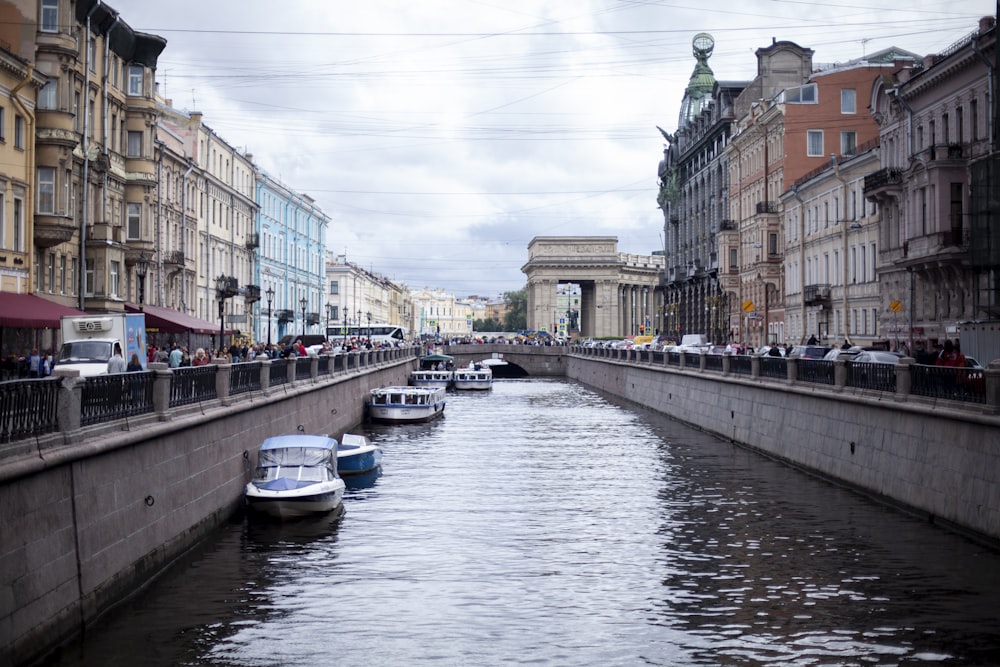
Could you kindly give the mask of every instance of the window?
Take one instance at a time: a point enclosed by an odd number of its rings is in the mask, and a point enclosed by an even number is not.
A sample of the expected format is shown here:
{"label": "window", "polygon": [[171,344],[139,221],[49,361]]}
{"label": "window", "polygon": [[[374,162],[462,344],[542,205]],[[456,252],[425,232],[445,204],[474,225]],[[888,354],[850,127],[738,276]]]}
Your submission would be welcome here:
{"label": "window", "polygon": [[116,261],[109,261],[109,287],[107,295],[113,297],[117,297],[119,293],[120,262]]}
{"label": "window", "polygon": [[855,89],[841,89],[841,114],[856,114],[856,93]]}
{"label": "window", "polygon": [[56,264],[55,253],[49,253],[47,259],[47,268],[48,290],[50,293],[55,291],[55,276]]}
{"label": "window", "polygon": [[57,92],[58,80],[52,79],[47,82],[38,92],[38,105],[39,109],[49,110],[53,110],[57,109]]}
{"label": "window", "polygon": [[88,42],[88,67],[91,72],[96,72],[96,38],[91,37]]}
{"label": "window", "polygon": [[41,0],[41,8],[40,25],[39,29],[44,32],[59,32],[58,10],[59,0]]}
{"label": "window", "polygon": [[775,233],[769,233],[768,238],[768,255],[773,256],[778,255],[778,245],[777,241],[778,235]]}
{"label": "window", "polygon": [[842,131],[840,135],[841,151],[841,155],[854,155],[857,151],[857,136],[855,131]]}
{"label": "window", "polygon": [[87,296],[94,296],[94,260],[90,258],[86,259],[85,268],[85,277],[84,294]]}
{"label": "window", "polygon": [[141,96],[143,93],[143,68],[140,66],[129,66],[128,71],[128,87],[127,94],[131,96]]}
{"label": "window", "polygon": [[793,88],[787,89],[779,96],[779,101],[790,104],[817,104],[817,86],[814,82],[806,85]]}
{"label": "window", "polygon": [[59,293],[66,294],[67,280],[66,282],[67,274],[66,276],[67,266],[67,259],[65,255],[61,255],[60,258]]}
{"label": "window", "polygon": [[71,261],[71,271],[70,275],[71,287],[71,293],[75,295],[79,294],[78,283],[79,276],[78,263],[78,258],[73,257]]}
{"label": "window", "polygon": [[24,227],[23,200],[19,198],[14,198],[13,203],[13,221],[14,236],[12,249],[20,252],[24,252]]}
{"label": "window", "polygon": [[969,103],[970,131],[970,141],[976,141],[979,139],[978,110],[978,99],[972,99]]}
{"label": "window", "polygon": [[811,157],[822,157],[824,154],[823,139],[823,130],[807,130],[807,155]]}
{"label": "window", "polygon": [[55,176],[56,170],[52,167],[39,167],[37,171],[37,177],[38,181],[37,188],[38,194],[37,209],[40,214],[55,214]]}
{"label": "window", "polygon": [[737,248],[733,247],[734,248],[730,248],[729,255],[729,264],[730,272],[734,273],[738,271],[738,255]]}
{"label": "window", "polygon": [[330,294],[335,295],[339,294],[339,281],[330,281]]}
{"label": "window", "polygon": [[142,154],[142,149],[143,133],[140,131],[127,131],[127,149],[126,153],[127,157],[140,157]]}
{"label": "window", "polygon": [[141,238],[141,208],[139,203],[131,202],[127,204],[127,238],[130,240],[136,240]]}
{"label": "window", "polygon": [[6,142],[5,109],[2,107],[0,107],[0,143]]}
{"label": "window", "polygon": [[24,118],[19,115],[15,115],[14,136],[14,147],[17,149],[24,149]]}

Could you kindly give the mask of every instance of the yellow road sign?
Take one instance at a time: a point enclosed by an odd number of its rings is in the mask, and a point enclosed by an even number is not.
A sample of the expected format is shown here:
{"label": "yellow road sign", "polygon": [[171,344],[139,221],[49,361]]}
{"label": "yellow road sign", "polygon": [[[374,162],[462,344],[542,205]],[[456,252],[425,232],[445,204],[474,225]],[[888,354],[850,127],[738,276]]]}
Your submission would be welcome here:
{"label": "yellow road sign", "polygon": [[891,311],[898,314],[902,309],[902,303],[898,300],[893,300],[889,306]]}
{"label": "yellow road sign", "polygon": [[744,312],[749,313],[753,312],[755,310],[755,306],[753,302],[749,300],[745,300],[742,304],[742,308]]}

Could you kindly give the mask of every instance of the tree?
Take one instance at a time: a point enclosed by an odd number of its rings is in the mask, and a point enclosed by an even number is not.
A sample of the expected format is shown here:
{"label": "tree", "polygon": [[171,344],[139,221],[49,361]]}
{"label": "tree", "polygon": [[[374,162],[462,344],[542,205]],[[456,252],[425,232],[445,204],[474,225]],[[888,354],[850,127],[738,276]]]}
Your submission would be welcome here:
{"label": "tree", "polygon": [[502,331],[502,324],[491,317],[489,318],[473,320],[473,331],[478,332],[491,332]]}
{"label": "tree", "polygon": [[519,290],[504,293],[504,299],[507,311],[504,317],[504,323],[503,330],[513,332],[525,329],[527,326],[527,286]]}

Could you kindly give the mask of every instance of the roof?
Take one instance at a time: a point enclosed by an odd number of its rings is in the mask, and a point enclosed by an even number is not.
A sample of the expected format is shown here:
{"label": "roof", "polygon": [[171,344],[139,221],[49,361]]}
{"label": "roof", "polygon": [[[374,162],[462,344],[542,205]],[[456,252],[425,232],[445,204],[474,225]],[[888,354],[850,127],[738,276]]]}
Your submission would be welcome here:
{"label": "roof", "polygon": [[0,292],[0,327],[7,327],[59,329],[61,316],[78,316],[88,314],[83,311],[54,302],[32,294],[28,294],[8,292]]}
{"label": "roof", "polygon": [[[126,312],[145,313],[146,326],[147,330],[169,333],[192,333],[213,334],[219,332],[220,324],[205,320],[168,308],[150,305],[127,304],[125,306]],[[232,333],[231,329],[226,329],[226,333]]]}
{"label": "roof", "polygon": [[431,354],[421,357],[420,360],[421,362],[426,361],[434,362],[441,361],[453,361],[454,357],[453,356],[437,353],[439,354]]}
{"label": "roof", "polygon": [[335,449],[337,445],[336,439],[321,435],[292,434],[288,435],[275,436],[265,439],[261,446],[261,450],[297,448],[302,448]]}

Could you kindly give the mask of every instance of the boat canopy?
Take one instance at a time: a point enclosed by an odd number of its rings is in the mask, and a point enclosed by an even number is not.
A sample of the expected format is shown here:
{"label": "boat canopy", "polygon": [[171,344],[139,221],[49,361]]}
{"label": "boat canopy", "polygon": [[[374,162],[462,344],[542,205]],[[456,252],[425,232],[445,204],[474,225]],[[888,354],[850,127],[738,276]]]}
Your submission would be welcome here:
{"label": "boat canopy", "polygon": [[454,357],[446,354],[434,353],[436,354],[432,354],[426,355],[420,358],[421,361],[431,361],[433,362],[444,361],[448,362],[453,361]]}
{"label": "boat canopy", "polygon": [[337,440],[326,436],[296,435],[276,436],[265,440],[258,455],[258,467],[266,467],[279,466],[285,467],[306,466],[321,466],[330,464],[336,455]]}

